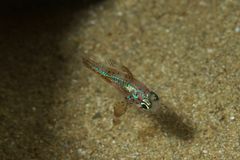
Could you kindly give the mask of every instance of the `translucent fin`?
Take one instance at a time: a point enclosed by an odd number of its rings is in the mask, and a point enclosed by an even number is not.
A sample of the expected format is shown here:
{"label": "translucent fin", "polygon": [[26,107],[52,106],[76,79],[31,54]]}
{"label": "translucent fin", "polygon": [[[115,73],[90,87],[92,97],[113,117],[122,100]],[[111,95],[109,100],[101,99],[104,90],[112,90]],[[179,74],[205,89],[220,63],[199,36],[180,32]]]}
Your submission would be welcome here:
{"label": "translucent fin", "polygon": [[127,104],[123,101],[117,103],[115,103],[114,108],[114,116],[116,117],[120,117],[126,112],[127,108]]}
{"label": "translucent fin", "polygon": [[97,58],[91,55],[92,56],[86,55],[82,55],[81,58],[83,65],[84,65],[88,68],[96,72],[96,68],[106,68],[106,66],[105,66],[101,63],[95,61]]}
{"label": "translucent fin", "polygon": [[97,63],[95,62],[91,59],[87,57],[83,56],[82,59],[82,63],[88,68],[93,68],[91,67],[96,66]]}
{"label": "translucent fin", "polygon": [[116,102],[114,105],[114,117],[113,121],[114,125],[116,125],[120,124],[120,117],[126,113],[127,109],[127,103],[126,103],[123,101],[119,102]]}
{"label": "translucent fin", "polygon": [[133,75],[129,69],[125,66],[119,63],[112,59],[108,59],[107,61],[106,59],[106,63],[110,66],[114,68],[118,69],[125,73],[126,73],[127,78],[130,80],[134,79],[133,78]]}

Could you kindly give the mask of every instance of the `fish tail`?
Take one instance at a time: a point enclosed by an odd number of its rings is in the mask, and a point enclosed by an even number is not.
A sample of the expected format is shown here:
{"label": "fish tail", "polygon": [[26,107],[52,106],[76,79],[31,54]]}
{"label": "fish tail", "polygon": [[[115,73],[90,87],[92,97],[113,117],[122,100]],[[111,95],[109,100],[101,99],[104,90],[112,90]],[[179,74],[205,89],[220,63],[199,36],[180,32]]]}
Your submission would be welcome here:
{"label": "fish tail", "polygon": [[95,69],[98,65],[99,67],[99,64],[91,59],[87,57],[83,56],[82,58],[82,62],[88,69],[95,70],[94,67]]}
{"label": "fish tail", "polygon": [[96,62],[90,58],[85,56],[83,57],[82,58],[82,62],[85,66],[85,67],[98,74],[102,76],[102,78],[105,78],[106,80],[106,76],[104,74],[104,70],[106,70],[106,68],[101,64]]}

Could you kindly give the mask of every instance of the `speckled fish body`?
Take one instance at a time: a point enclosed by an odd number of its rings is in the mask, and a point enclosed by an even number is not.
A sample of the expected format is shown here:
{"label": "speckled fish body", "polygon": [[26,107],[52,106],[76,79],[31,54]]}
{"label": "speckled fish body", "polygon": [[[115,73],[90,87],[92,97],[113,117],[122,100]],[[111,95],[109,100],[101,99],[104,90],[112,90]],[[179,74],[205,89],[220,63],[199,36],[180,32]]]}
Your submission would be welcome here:
{"label": "speckled fish body", "polygon": [[151,91],[142,83],[133,77],[132,73],[130,72],[128,68],[122,65],[117,65],[121,67],[116,68],[116,64],[114,67],[114,65],[106,66],[96,62],[91,59],[87,58],[83,58],[83,63],[85,66],[99,75],[107,82],[112,85],[123,94],[126,100],[131,103],[135,103],[139,105],[140,108],[146,109],[150,109],[151,107],[151,98],[154,98],[154,100],[158,99],[158,97],[155,93]]}

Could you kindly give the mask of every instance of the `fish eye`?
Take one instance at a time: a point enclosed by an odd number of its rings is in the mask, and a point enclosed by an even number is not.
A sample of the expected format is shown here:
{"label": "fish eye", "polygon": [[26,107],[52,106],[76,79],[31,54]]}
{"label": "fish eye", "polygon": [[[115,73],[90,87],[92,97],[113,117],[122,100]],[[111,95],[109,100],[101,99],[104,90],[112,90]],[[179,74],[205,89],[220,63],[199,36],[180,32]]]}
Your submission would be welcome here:
{"label": "fish eye", "polygon": [[143,102],[141,102],[141,108],[145,109],[146,110],[150,109],[150,107],[146,104]]}
{"label": "fish eye", "polygon": [[159,99],[158,95],[154,92],[151,91],[149,95],[150,102],[151,101],[155,101],[159,100]]}

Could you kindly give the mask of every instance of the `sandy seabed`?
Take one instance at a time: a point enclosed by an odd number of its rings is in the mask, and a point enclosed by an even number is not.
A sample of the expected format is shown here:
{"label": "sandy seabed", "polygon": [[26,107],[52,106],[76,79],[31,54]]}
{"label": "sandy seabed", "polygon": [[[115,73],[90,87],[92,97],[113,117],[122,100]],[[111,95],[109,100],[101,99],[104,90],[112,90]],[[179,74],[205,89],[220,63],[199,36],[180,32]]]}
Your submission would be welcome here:
{"label": "sandy seabed", "polygon": [[[0,87],[0,160],[72,160],[85,159],[107,160],[150,159],[179,160],[183,159],[236,160],[240,159],[240,21],[240,1],[218,0],[183,1],[171,0],[135,0],[115,1],[107,0],[96,3],[91,3],[84,6],[79,3],[71,3],[33,8],[29,11],[24,7],[23,11],[19,7],[16,13],[7,11],[0,16]],[[135,77],[154,90],[161,98],[161,108],[152,114],[130,107],[122,117],[119,125],[113,125],[113,109],[115,104],[123,99],[121,95],[99,77],[82,66],[81,59],[82,54],[96,57],[97,62],[112,58],[128,67]]]}

